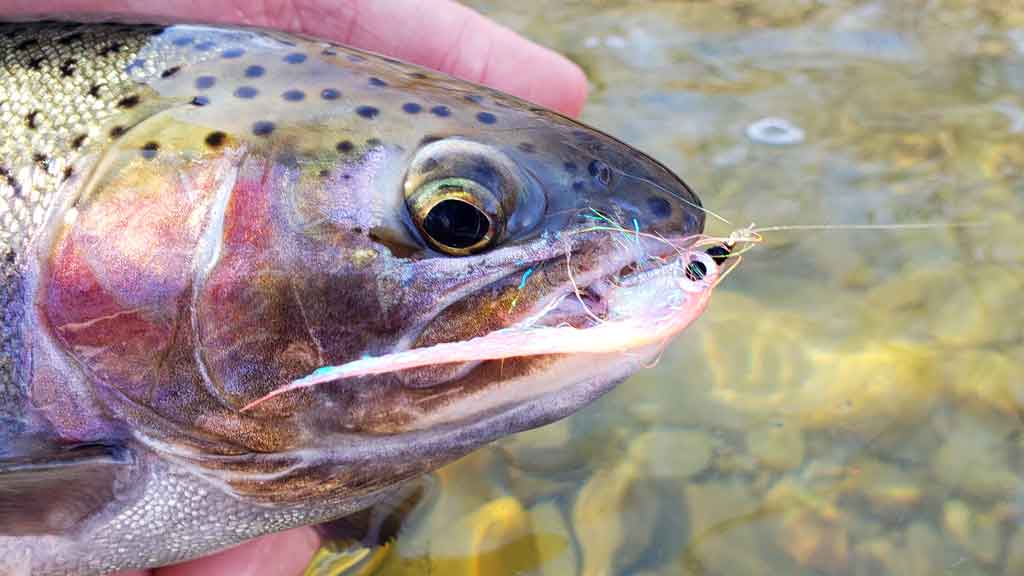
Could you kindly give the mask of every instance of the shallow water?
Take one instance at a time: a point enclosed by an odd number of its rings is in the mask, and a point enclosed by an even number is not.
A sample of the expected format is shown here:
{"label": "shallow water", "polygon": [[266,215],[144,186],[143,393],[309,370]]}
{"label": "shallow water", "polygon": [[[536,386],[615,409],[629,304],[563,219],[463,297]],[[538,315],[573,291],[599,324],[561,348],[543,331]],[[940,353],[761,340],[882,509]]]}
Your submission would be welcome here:
{"label": "shallow water", "polygon": [[1024,3],[1009,1],[934,0],[857,3],[838,0],[518,2],[477,1],[472,5],[584,65],[595,89],[583,119],[662,159],[698,191],[707,206],[732,222],[711,224],[720,234],[747,225],[834,224],[982,223],[920,230],[768,232],[714,296],[709,312],[675,341],[660,361],[590,408],[564,422],[505,440],[441,471],[396,543],[377,552],[324,549],[310,573],[444,574],[646,574],[1009,575],[1024,572],[1024,230],[1019,224],[1024,207]]}

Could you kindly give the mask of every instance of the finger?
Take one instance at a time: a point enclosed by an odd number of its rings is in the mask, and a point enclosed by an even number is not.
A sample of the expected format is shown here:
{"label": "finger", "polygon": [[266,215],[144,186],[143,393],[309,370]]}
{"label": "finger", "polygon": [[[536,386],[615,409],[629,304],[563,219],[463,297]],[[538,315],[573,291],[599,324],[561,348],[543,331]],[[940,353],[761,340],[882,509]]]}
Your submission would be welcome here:
{"label": "finger", "polygon": [[578,115],[588,94],[586,78],[578,66],[554,52],[523,38],[514,32],[451,0],[168,0],[161,2],[146,0],[14,0],[0,6],[3,14],[87,13],[180,19],[182,14],[195,21],[242,24],[277,28],[326,38],[407,60],[475,82],[483,83],[570,115]]}
{"label": "finger", "polygon": [[211,556],[153,571],[153,576],[204,576],[226,574],[234,576],[297,576],[303,573],[320,545],[319,538],[312,528],[300,528],[288,531],[265,536]]}

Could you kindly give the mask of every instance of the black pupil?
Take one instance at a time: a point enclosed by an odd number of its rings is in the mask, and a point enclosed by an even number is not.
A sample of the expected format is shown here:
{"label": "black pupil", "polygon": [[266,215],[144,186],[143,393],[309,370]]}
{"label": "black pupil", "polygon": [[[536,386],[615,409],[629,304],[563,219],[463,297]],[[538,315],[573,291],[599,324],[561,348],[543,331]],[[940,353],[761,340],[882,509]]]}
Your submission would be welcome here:
{"label": "black pupil", "polygon": [[490,224],[486,215],[473,205],[460,200],[448,199],[442,201],[431,208],[423,223],[424,230],[434,241],[444,246],[457,249],[465,249],[477,244],[486,237],[489,231]]}
{"label": "black pupil", "polygon": [[692,281],[698,281],[704,278],[707,273],[707,269],[704,263],[697,260],[692,260],[687,266],[685,274],[688,279]]}

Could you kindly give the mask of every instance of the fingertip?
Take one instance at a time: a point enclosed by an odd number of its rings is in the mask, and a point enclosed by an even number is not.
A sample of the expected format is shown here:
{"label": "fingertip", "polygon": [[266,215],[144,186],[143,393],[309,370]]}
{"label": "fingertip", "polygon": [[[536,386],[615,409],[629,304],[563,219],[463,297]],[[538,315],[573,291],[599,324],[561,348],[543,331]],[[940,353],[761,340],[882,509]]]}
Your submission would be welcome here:
{"label": "fingertip", "polygon": [[560,54],[551,51],[552,57],[561,61],[556,65],[552,65],[553,72],[559,79],[561,88],[551,93],[550,97],[551,103],[544,102],[540,103],[569,116],[576,117],[582,112],[589,93],[589,82],[582,68],[577,63]]}
{"label": "fingertip", "polygon": [[[477,77],[455,70],[456,75],[480,82],[570,116],[577,116],[583,108],[588,93],[588,82],[582,69],[568,58],[549,48],[536,43],[493,21],[481,17],[478,33],[489,40],[486,53],[479,50],[475,56],[470,49],[462,50],[461,59],[465,62],[479,61],[475,66],[469,64],[468,69],[483,70]],[[472,38],[471,34],[464,34],[463,38]]]}
{"label": "fingertip", "polygon": [[297,576],[303,574],[320,545],[319,537],[311,527],[304,527],[264,536],[211,556],[156,570],[154,576],[204,576],[212,574],[230,574],[234,576]]}

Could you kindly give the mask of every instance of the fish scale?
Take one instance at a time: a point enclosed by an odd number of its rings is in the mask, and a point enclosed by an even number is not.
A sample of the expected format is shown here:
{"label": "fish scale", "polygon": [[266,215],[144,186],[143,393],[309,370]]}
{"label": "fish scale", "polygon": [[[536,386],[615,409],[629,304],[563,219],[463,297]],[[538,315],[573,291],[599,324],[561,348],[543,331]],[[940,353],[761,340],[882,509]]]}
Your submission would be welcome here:
{"label": "fish scale", "polygon": [[76,161],[106,137],[99,131],[107,120],[118,113],[118,100],[134,85],[125,69],[148,39],[152,29],[134,29],[117,26],[86,26],[51,23],[0,24],[0,196],[0,402],[0,417],[16,420],[22,399],[17,380],[17,349],[20,344],[19,329],[24,304],[20,267],[27,240],[37,232],[63,181],[71,177]]}

